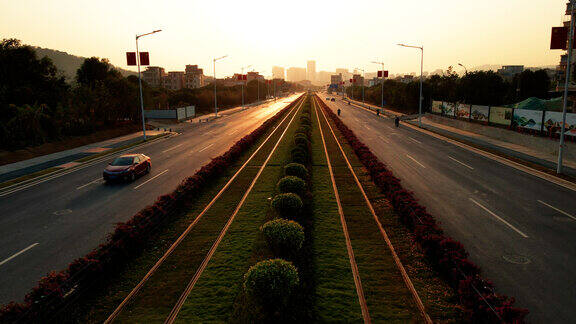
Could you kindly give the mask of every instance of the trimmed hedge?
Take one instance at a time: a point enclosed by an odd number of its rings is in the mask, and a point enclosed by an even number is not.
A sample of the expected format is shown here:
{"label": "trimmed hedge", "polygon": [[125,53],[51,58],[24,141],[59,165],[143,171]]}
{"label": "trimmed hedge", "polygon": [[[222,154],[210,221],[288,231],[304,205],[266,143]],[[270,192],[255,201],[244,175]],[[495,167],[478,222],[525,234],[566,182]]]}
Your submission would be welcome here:
{"label": "trimmed hedge", "polygon": [[292,293],[299,284],[298,272],[292,263],[281,259],[272,259],[270,260],[260,261],[249,269],[244,276],[244,282],[243,286],[247,294],[262,305],[265,309],[276,309],[285,306]]}
{"label": "trimmed hedge", "polygon": [[146,207],[127,221],[118,224],[108,240],[97,248],[82,258],[77,259],[70,264],[68,268],[57,273],[53,272],[42,278],[36,287],[25,296],[23,304],[12,302],[0,308],[0,322],[9,322],[20,321],[45,322],[55,310],[59,309],[67,300],[73,300],[79,292],[88,287],[102,276],[112,273],[117,266],[127,262],[129,256],[139,253],[146,244],[150,233],[167,220],[186,208],[188,204],[208,182],[221,175],[227,170],[241,157],[242,153],[248,149],[259,139],[292,107],[300,100],[296,100],[267,120],[260,126],[234,144],[228,151],[214,159],[191,176],[182,181],[172,193],[160,196],[153,205]]}
{"label": "trimmed hedge", "polygon": [[290,218],[298,215],[303,206],[303,203],[301,199],[297,194],[293,193],[284,193],[276,195],[272,201],[272,206],[281,217]]}
{"label": "trimmed hedge", "polygon": [[290,255],[295,253],[301,248],[305,238],[304,231],[301,225],[296,222],[283,219],[275,219],[264,224],[260,228],[272,250],[273,250],[283,255]]}
{"label": "trimmed hedge", "polygon": [[[413,232],[415,241],[419,243],[430,262],[456,291],[461,303],[465,306],[467,313],[473,322],[501,322],[498,318],[486,304],[484,299],[492,305],[500,318],[506,322],[511,323],[523,322],[529,310],[521,308],[513,307],[514,298],[498,294],[494,290],[493,284],[480,276],[480,269],[468,259],[468,255],[462,244],[445,235],[432,215],[428,214],[425,208],[419,204],[412,194],[401,186],[400,181],[386,167],[327,106],[322,100],[318,100],[323,110],[331,119],[352,148],[362,163],[369,171],[374,182],[388,198],[404,224]],[[477,289],[482,296],[478,296]]]}
{"label": "trimmed hedge", "polygon": [[302,179],[298,177],[294,176],[286,176],[281,179],[280,180],[277,185],[279,191],[283,193],[291,193],[300,194],[305,190],[306,186],[306,182]]}
{"label": "trimmed hedge", "polygon": [[286,176],[294,176],[298,177],[302,179],[306,179],[308,176],[308,171],[306,167],[302,164],[298,163],[290,163],[284,166],[284,172]]}
{"label": "trimmed hedge", "polygon": [[[303,136],[295,136],[294,141],[294,143],[298,146],[304,147],[308,148],[310,145],[310,141],[307,137]],[[299,134],[302,135],[304,134]]]}

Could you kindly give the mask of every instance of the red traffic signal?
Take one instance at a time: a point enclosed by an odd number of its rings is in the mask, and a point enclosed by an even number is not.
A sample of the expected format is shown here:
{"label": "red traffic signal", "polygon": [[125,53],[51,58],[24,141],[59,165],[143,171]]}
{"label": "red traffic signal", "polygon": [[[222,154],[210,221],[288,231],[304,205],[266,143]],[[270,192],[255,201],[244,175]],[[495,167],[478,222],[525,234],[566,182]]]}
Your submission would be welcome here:
{"label": "red traffic signal", "polygon": [[378,77],[388,77],[388,71],[378,71],[377,76]]}
{"label": "red traffic signal", "polygon": [[133,66],[137,65],[136,58],[136,53],[134,52],[126,52],[127,64],[129,66]]}
{"label": "red traffic signal", "polygon": [[142,66],[146,66],[150,65],[149,54],[148,52],[140,52],[140,65]]}

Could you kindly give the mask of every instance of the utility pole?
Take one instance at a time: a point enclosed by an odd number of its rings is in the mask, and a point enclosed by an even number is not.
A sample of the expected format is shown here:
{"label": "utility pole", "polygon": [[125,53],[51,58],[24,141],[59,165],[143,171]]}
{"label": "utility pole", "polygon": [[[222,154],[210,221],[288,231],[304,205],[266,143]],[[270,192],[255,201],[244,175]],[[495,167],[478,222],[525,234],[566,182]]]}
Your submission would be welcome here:
{"label": "utility pole", "polygon": [[140,60],[140,55],[139,51],[138,42],[139,38],[143,37],[144,36],[149,35],[160,32],[162,30],[156,30],[154,31],[149,33],[138,35],[137,34],[135,38],[136,42],[136,53],[138,72],[139,87],[140,99],[141,113],[143,132],[143,140],[146,141],[145,122],[144,110],[143,103],[143,94],[141,77]]}
{"label": "utility pole", "polygon": [[381,88],[381,106],[383,110],[384,108],[384,62],[377,62],[373,61],[372,63],[376,64],[380,64],[382,67],[382,71]]}
{"label": "utility pole", "polygon": [[558,161],[557,168],[557,173],[560,174],[562,173],[563,156],[565,129],[566,118],[567,110],[568,90],[570,77],[571,67],[571,62],[573,47],[574,29],[574,8],[575,2],[574,0],[570,0],[570,14],[571,18],[569,34],[568,47],[567,59],[566,70],[565,85],[563,103],[563,111],[561,129],[559,147]]}
{"label": "utility pole", "polygon": [[244,75],[244,69],[251,67],[253,65],[249,65],[247,66],[241,68],[242,89],[241,87],[242,99],[242,110],[244,110],[244,79],[243,81]]}
{"label": "utility pole", "polygon": [[218,115],[217,100],[217,89],[216,82],[217,84],[216,73],[216,62],[219,60],[226,58],[228,55],[226,55],[221,57],[213,59],[214,77],[214,105],[215,117],[219,116]]}
{"label": "utility pole", "polygon": [[421,119],[422,115],[422,103],[423,99],[422,95],[423,77],[423,46],[416,46],[401,44],[396,44],[403,47],[416,48],[421,50],[421,68],[420,81],[419,102],[418,127],[422,127]]}

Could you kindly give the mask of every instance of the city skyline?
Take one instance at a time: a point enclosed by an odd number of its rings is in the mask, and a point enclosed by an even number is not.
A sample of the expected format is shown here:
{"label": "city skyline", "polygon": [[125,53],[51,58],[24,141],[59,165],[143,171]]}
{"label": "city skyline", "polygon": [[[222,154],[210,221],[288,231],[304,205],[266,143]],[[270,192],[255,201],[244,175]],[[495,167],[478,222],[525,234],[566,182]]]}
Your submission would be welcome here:
{"label": "city skyline", "polygon": [[[389,5],[376,2],[365,2],[364,9],[353,15],[343,15],[340,6],[330,6],[320,3],[305,3],[308,11],[317,12],[320,17],[303,26],[286,23],[287,19],[301,13],[298,3],[287,8],[258,1],[240,4],[227,3],[224,11],[215,4],[176,2],[162,8],[155,8],[152,2],[103,3],[102,7],[116,9],[112,10],[93,9],[87,12],[83,5],[70,1],[56,8],[49,3],[30,0],[16,3],[4,3],[2,7],[5,17],[0,24],[4,38],[17,38],[27,44],[54,49],[85,57],[95,56],[109,59],[116,66],[133,70],[125,65],[125,51],[134,51],[134,35],[162,28],[162,33],[143,39],[140,44],[142,51],[149,51],[152,65],[163,66],[168,72],[192,62],[202,67],[207,75],[212,75],[212,58],[228,54],[229,58],[218,65],[217,77],[231,75],[239,71],[241,66],[252,64],[255,71],[270,75],[270,66],[301,67],[313,58],[316,62],[316,71],[331,71],[344,66],[351,70],[357,66],[370,71],[378,69],[369,62],[376,60],[385,62],[391,73],[409,74],[418,70],[419,53],[395,46],[400,42],[425,45],[426,51],[423,70],[432,71],[461,63],[469,67],[491,64],[536,66],[557,65],[559,53],[549,50],[550,27],[562,24],[565,1],[532,1],[529,7],[525,2],[515,0],[502,3],[494,0],[471,4],[448,0],[438,4],[422,2]],[[240,17],[242,28],[237,28]]]}

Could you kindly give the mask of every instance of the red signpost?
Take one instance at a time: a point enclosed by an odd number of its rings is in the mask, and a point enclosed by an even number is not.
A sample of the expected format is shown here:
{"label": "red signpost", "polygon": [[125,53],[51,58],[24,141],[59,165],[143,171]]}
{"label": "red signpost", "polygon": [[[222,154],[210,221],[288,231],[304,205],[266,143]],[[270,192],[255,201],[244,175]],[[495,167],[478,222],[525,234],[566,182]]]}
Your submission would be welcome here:
{"label": "red signpost", "polygon": [[552,27],[550,49],[559,49],[566,50],[568,39],[568,33],[569,29],[565,27]]}
{"label": "red signpost", "polygon": [[129,66],[135,66],[137,65],[136,58],[136,53],[134,52],[126,52],[127,64]]}
{"label": "red signpost", "polygon": [[149,52],[140,52],[140,65],[143,66],[149,66],[150,64],[149,56]]}

